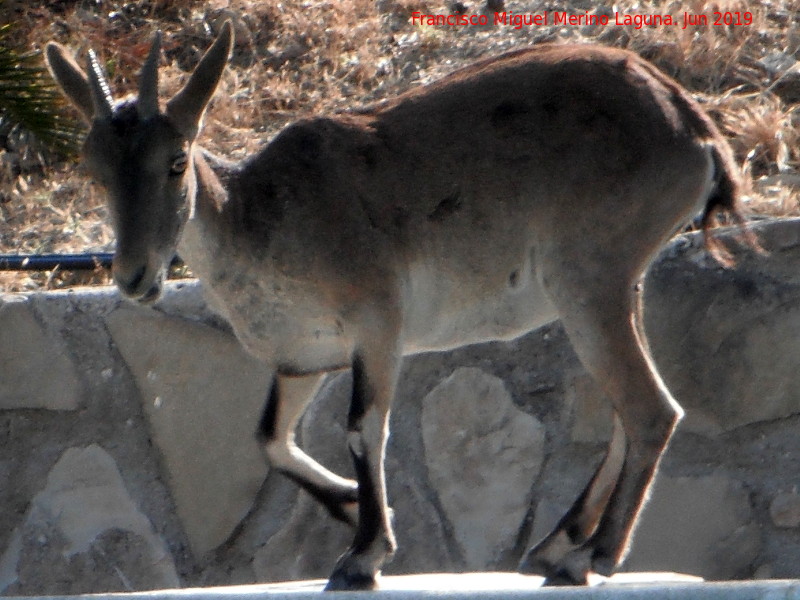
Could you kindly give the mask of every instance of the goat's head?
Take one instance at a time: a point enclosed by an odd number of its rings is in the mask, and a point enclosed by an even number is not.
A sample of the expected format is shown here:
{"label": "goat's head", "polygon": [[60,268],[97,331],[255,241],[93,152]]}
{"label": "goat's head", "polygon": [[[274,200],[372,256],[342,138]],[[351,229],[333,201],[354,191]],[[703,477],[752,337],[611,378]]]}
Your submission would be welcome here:
{"label": "goat's head", "polygon": [[114,103],[106,79],[94,53],[90,51],[88,77],[62,46],[52,42],[47,45],[46,57],[51,73],[65,94],[79,110],[90,126],[84,146],[84,155],[89,172],[108,192],[110,212],[116,237],[113,277],[121,292],[127,297],[149,303],[159,297],[166,272],[175,252],[183,227],[193,211],[196,192],[196,177],[192,155],[192,146],[199,130],[205,108],[216,88],[233,44],[232,26],[226,23],[217,39],[202,59],[184,87],[160,109],[158,97],[158,64],[160,56],[160,33],[156,35],[140,76],[138,96]]}

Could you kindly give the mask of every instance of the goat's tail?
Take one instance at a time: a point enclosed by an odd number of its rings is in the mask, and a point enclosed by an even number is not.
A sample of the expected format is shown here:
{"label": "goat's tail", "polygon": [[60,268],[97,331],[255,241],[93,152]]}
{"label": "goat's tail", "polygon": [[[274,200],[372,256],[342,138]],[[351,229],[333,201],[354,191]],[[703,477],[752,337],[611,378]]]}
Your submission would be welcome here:
{"label": "goat's tail", "polygon": [[721,147],[713,139],[708,143],[715,172],[715,186],[707,200],[701,222],[706,248],[719,263],[727,267],[733,266],[735,262],[728,248],[711,230],[720,220],[721,215],[739,228],[737,240],[758,252],[764,252],[757,238],[748,225],[741,208],[742,182],[737,170],[732,154],[726,146]]}

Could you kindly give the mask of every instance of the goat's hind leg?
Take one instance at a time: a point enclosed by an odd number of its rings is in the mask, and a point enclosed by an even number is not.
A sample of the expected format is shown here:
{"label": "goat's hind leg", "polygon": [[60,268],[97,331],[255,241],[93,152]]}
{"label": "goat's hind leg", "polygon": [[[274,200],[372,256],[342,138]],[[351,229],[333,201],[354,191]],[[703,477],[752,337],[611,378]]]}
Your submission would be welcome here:
{"label": "goat's hind leg", "polygon": [[525,573],[533,573],[545,576],[549,585],[585,583],[591,560],[591,549],[585,545],[596,531],[620,476],[624,462],[626,445],[624,432],[619,419],[615,413],[613,433],[604,459],[579,497],[550,533],[528,552],[520,564],[519,571]]}
{"label": "goat's hind leg", "polygon": [[[545,575],[548,584],[586,584],[589,572],[609,575],[623,558],[631,535],[653,479],[661,456],[682,413],[666,389],[652,363],[638,324],[641,315],[633,276],[616,276],[607,272],[604,280],[580,281],[580,273],[561,270],[550,282],[549,295],[558,309],[576,353],[611,401],[618,418],[607,456],[581,496],[552,533],[528,552],[519,570]],[[583,265],[587,274],[593,265]],[[595,273],[601,273],[600,266],[594,265]]]}
{"label": "goat's hind leg", "polygon": [[278,374],[274,379],[259,430],[259,435],[264,445],[266,454],[271,466],[292,479],[323,504],[333,517],[352,526],[356,526],[358,511],[358,493],[356,481],[342,477],[328,470],[302,451],[295,442],[295,432],[298,422],[309,404],[316,396],[325,378],[325,373],[306,376],[287,376]]}
{"label": "goat's hind leg", "polygon": [[678,423],[683,416],[684,412],[668,391],[653,365],[644,333],[643,320],[639,293],[632,317],[632,326],[652,378],[643,387],[643,392],[650,388],[650,395],[631,393],[636,390],[635,383],[622,402],[614,402],[624,424],[627,442],[627,451],[621,475],[609,502],[605,513],[592,539],[593,562],[598,573],[608,575],[625,557],[637,520],[655,476],[661,458]]}

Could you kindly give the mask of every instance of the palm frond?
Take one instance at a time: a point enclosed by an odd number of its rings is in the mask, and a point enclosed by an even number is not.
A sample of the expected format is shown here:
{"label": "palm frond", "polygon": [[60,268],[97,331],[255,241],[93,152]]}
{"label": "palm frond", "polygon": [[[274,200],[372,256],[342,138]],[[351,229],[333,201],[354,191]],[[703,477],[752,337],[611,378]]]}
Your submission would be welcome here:
{"label": "palm frond", "polygon": [[62,98],[48,72],[43,66],[40,52],[19,52],[11,44],[12,25],[0,26],[0,139],[13,135],[29,144],[35,144],[30,135],[48,148],[62,155],[73,154],[77,146],[80,129],[77,123],[64,113]]}

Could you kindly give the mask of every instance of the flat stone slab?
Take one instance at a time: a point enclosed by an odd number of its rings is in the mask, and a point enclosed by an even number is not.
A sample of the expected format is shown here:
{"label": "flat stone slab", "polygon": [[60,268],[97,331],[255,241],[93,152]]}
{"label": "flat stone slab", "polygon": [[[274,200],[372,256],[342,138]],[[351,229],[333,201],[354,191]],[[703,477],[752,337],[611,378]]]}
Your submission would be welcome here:
{"label": "flat stone slab", "polygon": [[[438,573],[417,575],[387,576],[380,578],[381,589],[375,591],[322,593],[326,580],[314,580],[269,584],[189,589],[159,590],[150,592],[38,597],[39,600],[243,600],[268,598],[272,600],[316,600],[329,597],[334,600],[421,599],[485,600],[491,598],[545,600],[684,600],[800,600],[800,580],[781,580],[706,582],[696,577],[671,573],[620,573],[609,578],[597,577],[589,587],[542,587],[543,578],[512,573],[471,573],[457,574]],[[5,600],[23,600],[22,597],[9,597]],[[24,600],[38,600],[35,596]]]}

